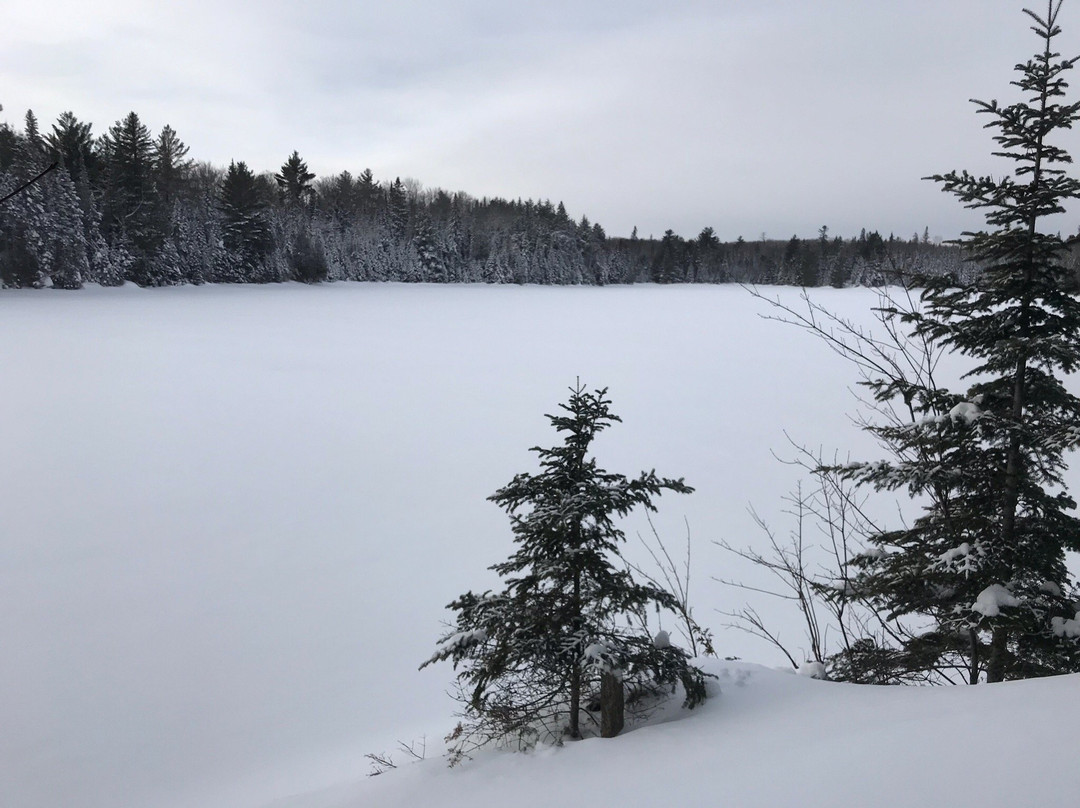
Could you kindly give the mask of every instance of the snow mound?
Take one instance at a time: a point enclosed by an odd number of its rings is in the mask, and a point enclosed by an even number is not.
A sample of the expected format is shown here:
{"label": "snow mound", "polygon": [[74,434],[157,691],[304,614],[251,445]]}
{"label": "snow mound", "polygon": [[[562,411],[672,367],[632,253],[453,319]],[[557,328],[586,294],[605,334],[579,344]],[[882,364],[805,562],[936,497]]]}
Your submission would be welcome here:
{"label": "snow mound", "polygon": [[798,672],[799,675],[821,680],[828,679],[824,663],[819,661],[807,660],[799,667]]}
{"label": "snow mound", "polygon": [[1020,602],[1007,588],[1000,584],[992,584],[981,591],[971,609],[987,617],[994,617],[999,615],[1002,608],[1019,606]]}

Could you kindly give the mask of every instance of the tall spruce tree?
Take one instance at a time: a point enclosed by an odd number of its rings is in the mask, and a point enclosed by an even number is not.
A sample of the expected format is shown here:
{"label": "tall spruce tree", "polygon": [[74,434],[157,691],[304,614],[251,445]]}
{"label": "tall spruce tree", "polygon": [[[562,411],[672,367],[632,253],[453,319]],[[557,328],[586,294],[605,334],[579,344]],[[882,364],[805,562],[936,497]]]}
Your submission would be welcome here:
{"label": "tall spruce tree", "polygon": [[311,200],[314,194],[311,184],[316,175],[308,170],[308,166],[295,150],[282,166],[279,173],[275,174],[275,180],[279,187],[283,203],[287,206],[299,206]]}
{"label": "tall spruce tree", "polygon": [[152,165],[154,182],[162,207],[171,215],[173,205],[182,189],[193,162],[186,158],[189,149],[179,138],[175,130],[169,125],[165,125],[152,145]]}
{"label": "tall spruce tree", "polygon": [[365,168],[357,179],[356,188],[360,213],[366,216],[373,216],[379,205],[381,194],[379,184],[374,180],[373,173],[369,168]]}
{"label": "tall spruce tree", "polygon": [[258,266],[273,248],[273,237],[266,217],[264,201],[261,197],[257,179],[245,163],[232,161],[220,186],[219,208],[222,220],[223,243],[232,261],[230,266],[220,273],[220,279],[235,281],[250,280]]}
{"label": "tall spruce tree", "polygon": [[964,234],[958,242],[982,269],[972,282],[958,286],[945,277],[923,277],[922,310],[895,313],[916,338],[973,359],[970,388],[961,395],[936,387],[883,379],[870,384],[880,402],[902,398],[916,417],[915,424],[872,429],[895,450],[895,461],[852,467],[846,472],[857,480],[929,497],[930,504],[910,528],[874,535],[872,552],[859,558],[854,592],[884,607],[890,617],[916,616],[931,623],[911,633],[893,659],[898,664],[933,669],[961,658],[971,684],[1080,670],[1080,614],[1064,553],[1080,549],[1080,521],[1070,513],[1076,508],[1063,483],[1064,453],[1080,445],[1080,400],[1065,389],[1061,377],[1080,368],[1080,303],[1068,291],[1072,278],[1066,263],[1069,243],[1045,228],[1047,217],[1063,212],[1064,201],[1080,197],[1080,183],[1064,173],[1071,157],[1051,140],[1080,119],[1080,103],[1066,103],[1064,74],[1078,60],[1061,58],[1053,49],[1061,3],[1051,1],[1044,16],[1025,9],[1041,42],[1040,52],[1017,68],[1023,99],[1009,106],[975,100],[979,113],[987,115],[1001,156],[1015,163],[1013,175],[995,179],[956,171],[931,177],[966,206],[984,211],[989,230]]}
{"label": "tall spruce tree", "polygon": [[620,561],[619,550],[625,536],[614,520],[639,507],[655,511],[653,500],[664,491],[691,493],[684,481],[659,477],[652,471],[632,479],[600,469],[588,452],[595,436],[620,418],[611,413],[605,389],[589,393],[580,385],[573,389],[562,414],[547,416],[564,441],[561,446],[531,449],[539,455],[540,473],[521,473],[489,498],[508,512],[517,549],[509,559],[492,567],[506,582],[502,592],[466,593],[448,606],[456,613],[456,623],[427,663],[450,659],[458,669],[466,716],[473,723],[466,736],[531,743],[545,729],[557,741],[563,731],[572,738],[581,738],[581,711],[597,695],[601,679],[635,692],[682,683],[688,708],[704,700],[706,694],[702,672],[691,664],[687,653],[668,642],[666,633],[653,636],[644,629],[646,611],[655,607],[677,609],[676,597],[654,585],[638,583]]}
{"label": "tall spruce tree", "polygon": [[104,172],[104,182],[101,229],[111,248],[124,249],[131,255],[127,279],[142,285],[155,285],[163,281],[155,260],[163,242],[167,224],[154,183],[153,168],[153,143],[149,131],[135,112],[131,112],[112,126],[99,142],[99,152]]}

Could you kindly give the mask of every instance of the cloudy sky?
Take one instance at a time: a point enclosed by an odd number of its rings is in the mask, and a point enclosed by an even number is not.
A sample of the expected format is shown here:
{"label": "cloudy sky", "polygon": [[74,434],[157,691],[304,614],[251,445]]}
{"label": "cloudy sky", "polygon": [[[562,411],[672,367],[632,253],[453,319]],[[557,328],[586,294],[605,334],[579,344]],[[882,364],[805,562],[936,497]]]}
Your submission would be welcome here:
{"label": "cloudy sky", "polygon": [[[613,235],[660,235],[668,227],[688,237],[711,225],[722,238],[813,236],[821,225],[848,237],[863,227],[906,237],[917,231],[950,237],[981,220],[919,177],[954,168],[1001,173],[1006,166],[987,157],[991,143],[967,98],[1011,100],[1012,67],[1038,48],[1017,0],[668,0],[310,0],[306,2],[194,0],[181,4],[127,0],[0,0],[0,117],[17,126],[31,107],[45,127],[68,108],[100,132],[133,109],[153,131],[172,124],[197,158],[220,164],[243,159],[256,170],[275,170],[295,148],[319,175],[371,167],[378,180],[400,176],[478,196],[562,199],[574,217],[586,214]],[[1080,2],[1064,4],[1060,50],[1080,53]],[[1080,136],[1063,142],[1080,153]]]}

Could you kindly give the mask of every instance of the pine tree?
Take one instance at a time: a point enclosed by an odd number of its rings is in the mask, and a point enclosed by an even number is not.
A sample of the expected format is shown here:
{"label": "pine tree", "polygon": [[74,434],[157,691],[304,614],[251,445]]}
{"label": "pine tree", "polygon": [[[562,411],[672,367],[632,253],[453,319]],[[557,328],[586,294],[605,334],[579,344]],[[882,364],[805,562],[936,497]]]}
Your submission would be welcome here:
{"label": "pine tree", "polygon": [[101,230],[111,247],[123,247],[132,257],[127,279],[142,285],[154,285],[159,281],[153,261],[163,242],[167,219],[163,216],[153,177],[153,143],[149,131],[135,112],[130,112],[125,118],[112,126],[100,142],[100,154],[104,172],[104,186]]}
{"label": "pine tree", "polygon": [[410,216],[409,201],[403,184],[399,178],[395,178],[394,182],[390,185],[387,191],[387,208],[391,237],[398,242],[406,241],[408,235]]}
{"label": "pine tree", "polygon": [[[9,172],[0,178],[0,196],[6,196],[16,188],[23,187],[20,192],[7,199],[0,214],[0,279],[5,286],[16,288],[38,288],[44,285],[49,261],[49,243],[45,186],[43,181],[25,184],[39,173],[43,167],[40,150],[29,136],[16,138],[14,158]],[[28,132],[32,133],[36,124],[31,113],[27,113]]]}
{"label": "pine tree", "polygon": [[25,122],[24,137],[25,147],[28,151],[32,159],[37,160],[43,159],[45,154],[45,142],[40,133],[38,122],[36,116],[32,110],[28,110],[25,115]]}
{"label": "pine tree", "polygon": [[346,226],[355,216],[359,206],[356,182],[349,171],[343,171],[330,181],[320,193],[320,207],[331,215],[340,227]]}
{"label": "pine tree", "polygon": [[314,193],[310,183],[315,179],[315,174],[309,171],[306,162],[301,159],[298,152],[294,151],[282,166],[279,173],[274,177],[279,187],[283,203],[287,206],[299,206],[311,200]]}
{"label": "pine tree", "polygon": [[655,283],[673,283],[679,281],[679,269],[681,262],[684,245],[684,241],[669,228],[661,240],[657,253],[653,260],[651,270],[651,280]]}
{"label": "pine tree", "polygon": [[265,212],[265,206],[260,194],[256,178],[244,162],[233,161],[220,185],[220,209],[222,220],[223,243],[226,249],[236,260],[238,276],[226,278],[235,281],[247,279],[255,268],[267,255],[273,247],[273,240]]}
{"label": "pine tree", "polygon": [[379,185],[374,179],[372,171],[366,168],[357,179],[356,188],[360,213],[367,216],[373,216],[378,208],[381,195]]}
{"label": "pine tree", "polygon": [[6,202],[0,218],[0,277],[5,285],[16,287],[42,287],[50,278],[53,286],[68,289],[80,288],[88,267],[83,217],[74,185],[66,171],[44,171],[50,159],[33,113],[27,112],[25,135],[16,141],[16,150],[10,174],[0,185],[24,188]]}
{"label": "pine tree", "polygon": [[447,276],[445,264],[437,239],[433,225],[429,217],[425,216],[418,221],[414,238],[414,244],[421,269],[421,279],[426,282],[442,283],[447,281]]}
{"label": "pine tree", "polygon": [[874,432],[899,450],[895,461],[854,467],[848,474],[876,486],[930,496],[930,505],[910,528],[876,535],[874,552],[860,558],[856,590],[886,608],[890,617],[931,618],[929,627],[915,632],[899,649],[904,664],[939,665],[961,657],[970,682],[991,681],[1080,670],[1080,619],[1064,552],[1080,549],[1080,521],[1070,513],[1076,508],[1063,483],[1064,453],[1080,445],[1080,400],[1065,389],[1061,377],[1080,369],[1080,302],[1069,293],[1068,244],[1055,234],[1039,231],[1046,217],[1062,212],[1063,201],[1080,197],[1080,183],[1063,172],[1070,155],[1050,141],[1080,119],[1080,104],[1062,102],[1067,86],[1062,75],[1076,63],[1052,51],[1061,2],[1050,1],[1045,17],[1025,9],[1041,42],[1041,51],[1017,68],[1023,100],[1009,106],[975,100],[979,112],[989,117],[1001,155],[1017,164],[1014,175],[998,179],[954,172],[931,177],[968,207],[984,210],[991,230],[965,234],[959,243],[982,269],[973,282],[955,287],[949,278],[923,277],[922,312],[893,313],[911,327],[914,338],[973,359],[971,387],[961,395],[933,386],[877,382],[873,390],[880,401],[902,399],[917,417],[914,426],[879,428]]}
{"label": "pine tree", "polygon": [[69,174],[63,171],[53,171],[43,181],[45,197],[46,216],[45,235],[48,251],[46,270],[53,288],[78,289],[89,274],[89,266],[85,223],[76,188]]}
{"label": "pine tree", "polygon": [[[18,140],[18,136],[7,122],[0,122],[0,172],[6,172],[11,166],[14,161],[16,155]],[[2,104],[0,104],[0,111],[4,110]]]}
{"label": "pine tree", "polygon": [[572,739],[581,737],[581,712],[597,692],[603,675],[636,693],[684,684],[686,706],[693,707],[706,697],[702,671],[690,664],[687,652],[668,643],[666,633],[654,637],[644,629],[647,609],[677,607],[673,595],[651,584],[640,584],[620,562],[619,548],[625,537],[614,520],[639,507],[655,511],[653,499],[664,491],[692,492],[682,480],[661,478],[651,471],[632,479],[602,470],[588,453],[595,435],[621,419],[611,413],[605,389],[589,393],[580,385],[572,390],[563,414],[547,416],[564,441],[559,447],[531,449],[538,455],[541,472],[520,474],[489,498],[508,512],[517,549],[507,560],[492,567],[506,583],[501,593],[464,594],[447,607],[456,612],[456,624],[429,661],[453,660],[471,725],[464,736],[529,743],[545,730],[557,741],[564,730]]}
{"label": "pine tree", "polygon": [[83,175],[92,182],[97,180],[97,157],[94,150],[94,144],[90,123],[80,122],[71,111],[66,111],[60,115],[51,132],[45,136],[48,149],[52,157],[61,161],[77,185]]}
{"label": "pine tree", "polygon": [[189,149],[179,138],[176,132],[166,124],[153,144],[151,153],[154,181],[162,206],[170,212],[183,186],[191,167],[191,161],[185,158]]}

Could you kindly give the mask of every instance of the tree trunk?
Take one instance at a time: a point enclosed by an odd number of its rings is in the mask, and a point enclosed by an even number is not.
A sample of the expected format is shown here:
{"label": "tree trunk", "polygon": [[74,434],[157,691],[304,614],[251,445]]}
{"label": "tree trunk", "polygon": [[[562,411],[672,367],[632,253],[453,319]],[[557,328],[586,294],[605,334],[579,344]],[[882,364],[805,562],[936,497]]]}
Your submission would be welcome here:
{"label": "tree trunk", "polygon": [[987,667],[987,682],[992,683],[1004,681],[1006,664],[1008,633],[1006,629],[998,627],[993,630]]}
{"label": "tree trunk", "polygon": [[[573,739],[581,739],[579,724],[582,673],[580,659],[574,658],[570,672],[570,700],[569,709],[570,713],[568,731],[569,736]],[[580,591],[581,586],[580,571],[575,573],[573,585],[573,606],[575,616],[580,617],[581,612]],[[574,546],[581,546],[579,542]],[[580,529],[576,527],[575,532]]]}
{"label": "tree trunk", "polygon": [[973,628],[969,631],[971,646],[969,668],[969,684],[974,685],[978,683],[979,679],[979,643],[978,634]]}
{"label": "tree trunk", "polygon": [[601,737],[606,738],[614,737],[620,733],[624,726],[624,713],[625,701],[623,684],[620,678],[610,672],[604,672],[601,676],[600,704],[601,720]]}
{"label": "tree trunk", "polygon": [[571,669],[570,674],[569,724],[567,731],[569,736],[573,739],[580,739],[579,717],[580,709],[581,685],[581,669],[579,664],[575,661]]}

